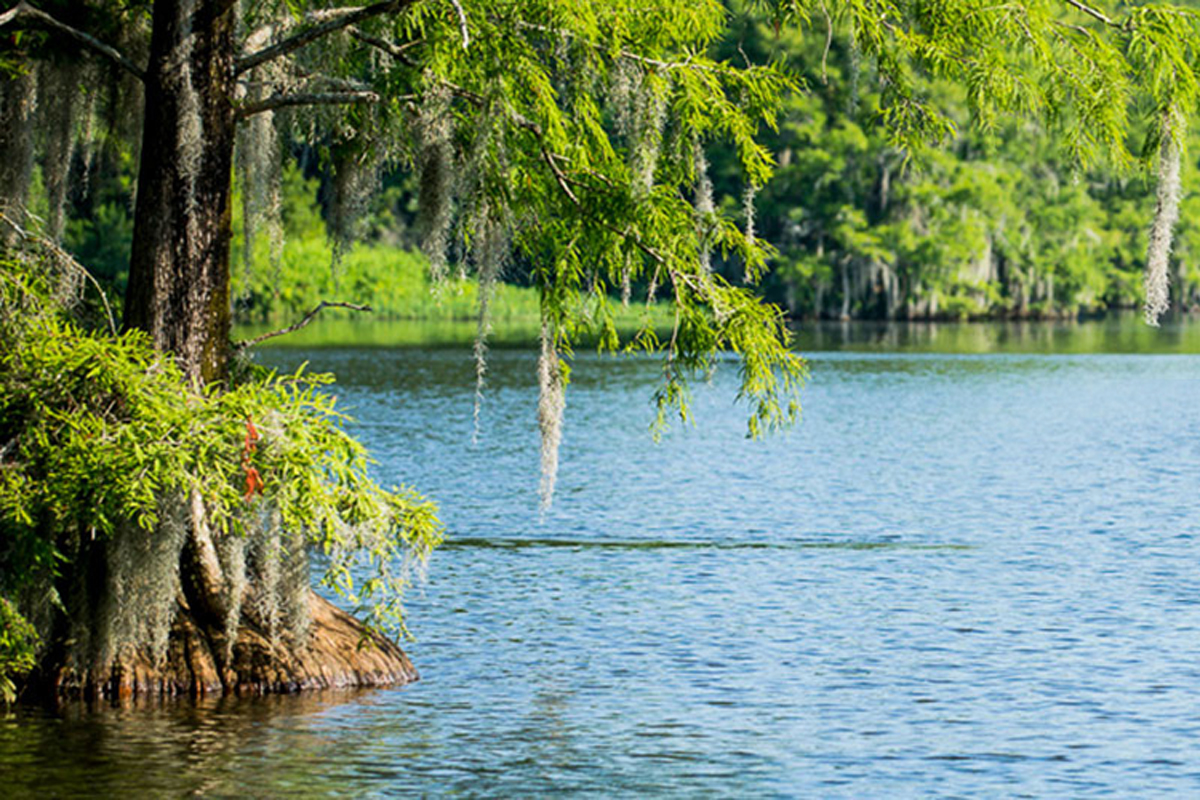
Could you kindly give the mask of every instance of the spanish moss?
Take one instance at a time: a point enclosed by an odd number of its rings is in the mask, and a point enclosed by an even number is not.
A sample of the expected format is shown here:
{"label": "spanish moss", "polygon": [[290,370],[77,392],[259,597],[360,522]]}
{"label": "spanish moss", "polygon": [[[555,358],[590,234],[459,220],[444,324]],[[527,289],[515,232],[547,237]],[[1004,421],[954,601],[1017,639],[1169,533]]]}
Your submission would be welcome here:
{"label": "spanish moss", "polygon": [[447,273],[446,257],[451,225],[453,184],[453,154],[451,119],[448,91],[439,84],[430,89],[416,121],[416,130],[419,152],[418,229],[422,232],[421,248],[430,260],[431,277],[436,286],[443,283]]}
{"label": "spanish moss", "polygon": [[329,217],[329,226],[333,247],[332,266],[335,287],[341,262],[358,235],[370,198],[378,186],[379,168],[370,152],[356,152],[350,150],[335,162]]}
{"label": "spanish moss", "polygon": [[79,132],[77,146],[80,165],[77,193],[80,198],[86,198],[90,190],[90,182],[95,151],[96,108],[97,92],[95,88],[95,70],[85,67],[83,71],[83,80],[84,88],[79,116]]}
{"label": "spanish moss", "polygon": [[632,295],[632,280],[633,258],[632,254],[627,252],[625,256],[625,261],[621,277],[621,299],[623,307],[628,307],[630,303]]}
{"label": "spanish moss", "polygon": [[617,133],[622,136],[632,136],[636,122],[635,99],[641,90],[642,78],[640,70],[632,63],[625,59],[618,59],[613,69],[608,90],[609,103],[614,112],[614,122]]}
{"label": "spanish moss", "polygon": [[277,270],[282,253],[283,239],[281,192],[281,156],[273,112],[267,111],[251,117],[239,127],[237,135],[236,157],[241,193],[244,234],[243,239],[243,268],[246,279],[244,285],[248,287],[254,267],[254,250],[261,229],[268,236],[271,265]]}
{"label": "spanish moss", "polygon": [[1155,214],[1151,225],[1144,282],[1145,290],[1144,315],[1148,324],[1158,327],[1161,315],[1169,309],[1169,281],[1168,264],[1172,245],[1173,229],[1178,219],[1181,188],[1181,154],[1177,131],[1169,129],[1165,132],[1160,148],[1157,169],[1157,196]]}
{"label": "spanish moss", "polygon": [[40,71],[38,111],[44,138],[42,169],[48,203],[48,215],[45,228],[46,236],[55,243],[61,242],[64,224],[64,211],[76,138],[76,114],[83,110],[83,104],[78,102],[80,70],[78,62],[60,65],[45,61]]}
{"label": "spanish moss", "polygon": [[661,152],[663,135],[666,118],[666,94],[656,90],[651,80],[643,80],[639,86],[635,103],[635,125],[630,149],[631,167],[633,178],[633,193],[636,200],[643,200],[648,197],[653,186],[655,172]]}
{"label": "spanish moss", "polygon": [[713,196],[713,187],[709,174],[708,162],[701,142],[697,138],[693,143],[693,153],[695,176],[694,204],[697,220],[697,233],[699,244],[699,259],[704,272],[712,272],[710,237],[709,231],[715,211]]}
{"label": "spanish moss", "polygon": [[247,541],[245,537],[232,531],[227,531],[218,542],[218,554],[224,581],[222,589],[225,616],[224,623],[224,658],[226,662],[230,660],[242,620],[243,602],[248,589],[247,568]]}
{"label": "spanish moss", "polygon": [[[201,168],[204,140],[203,122],[199,94],[196,89],[192,74],[193,50],[196,38],[192,28],[192,19],[195,13],[195,0],[180,0],[178,21],[180,40],[173,54],[179,82],[178,146],[179,158],[179,173],[182,179],[186,202],[190,208],[196,203],[195,186]],[[188,214],[188,220],[194,219],[195,214]]]}
{"label": "spanish moss", "polygon": [[551,323],[543,321],[540,338],[541,350],[538,362],[538,375],[539,397],[537,414],[541,441],[541,475],[539,491],[541,508],[544,513],[552,505],[559,463],[559,456],[565,407],[565,378]]}
{"label": "spanish moss", "polygon": [[[34,160],[34,142],[37,77],[33,69],[8,77],[0,76],[0,208],[19,224],[23,224]],[[11,240],[14,234],[11,230],[0,231],[0,237]]]}
{"label": "spanish moss", "polygon": [[[757,187],[752,181],[748,181],[744,189],[742,198],[744,223],[744,234],[747,244],[752,247],[756,245],[756,209]],[[755,278],[750,269],[745,269],[744,280],[748,284],[754,282]]]}
{"label": "spanish moss", "polygon": [[756,209],[755,204],[757,196],[757,187],[750,181],[746,186],[743,193],[743,212],[745,224],[744,230],[744,234],[748,244],[753,245],[756,243]]}
{"label": "spanish moss", "polygon": [[308,601],[309,581],[309,560],[303,535],[291,533],[283,527],[282,516],[276,504],[268,503],[247,521],[246,559],[245,564],[248,587],[242,615],[262,628],[272,643],[279,643],[286,637],[292,642],[302,642],[307,634],[312,620]]}
{"label": "spanish moss", "polygon": [[508,257],[509,247],[506,222],[490,210],[489,204],[483,203],[473,238],[473,259],[476,263],[478,272],[478,302],[477,329],[473,351],[475,361],[476,381],[473,416],[473,442],[477,443],[479,437],[483,396],[486,380],[487,339],[491,330],[491,301],[496,282]]}
{"label": "spanish moss", "polygon": [[153,530],[148,531],[130,522],[119,524],[105,547],[107,580],[103,603],[90,638],[94,646],[81,648],[74,655],[78,664],[90,666],[94,664],[105,665],[132,657],[137,647],[146,646],[153,661],[160,661],[165,657],[180,588],[180,556],[188,535],[189,516],[181,496],[176,494],[163,499],[159,504],[158,521]]}

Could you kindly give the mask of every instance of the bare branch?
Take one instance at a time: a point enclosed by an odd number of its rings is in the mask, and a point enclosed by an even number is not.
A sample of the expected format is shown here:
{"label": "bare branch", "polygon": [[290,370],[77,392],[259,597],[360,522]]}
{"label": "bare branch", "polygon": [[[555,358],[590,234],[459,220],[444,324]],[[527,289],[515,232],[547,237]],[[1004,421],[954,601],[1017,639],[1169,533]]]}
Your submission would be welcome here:
{"label": "bare branch", "polygon": [[[341,105],[357,103],[377,103],[382,99],[377,93],[370,91],[345,91],[341,92],[309,92],[279,93],[259,101],[247,103],[239,107],[236,114],[240,120],[261,113],[287,107],[321,105]],[[395,98],[398,99],[412,99],[407,97]]]}
{"label": "bare branch", "polygon": [[352,26],[348,31],[351,36],[369,45],[378,49],[404,64],[411,67],[417,66],[416,62],[411,59],[405,51],[415,46],[422,44],[424,40],[418,39],[400,45],[396,45],[378,37],[367,34],[360,29]]}
{"label": "bare branch", "polygon": [[91,35],[65,24],[46,13],[29,5],[25,0],[21,0],[16,6],[0,15],[0,27],[24,18],[69,36],[87,47],[109,59],[132,74],[140,80],[145,81],[145,70],[114,48]]}
{"label": "bare branch", "polygon": [[1067,4],[1109,26],[1119,27],[1118,24],[1102,12],[1083,3],[1078,0],[1065,0]]}
{"label": "bare branch", "polygon": [[373,4],[356,8],[350,8],[328,13],[327,18],[315,25],[256,52],[235,60],[235,74],[239,74],[274,59],[287,55],[324,37],[368,19],[388,13],[401,11],[419,0],[384,0]]}
{"label": "bare branch", "polygon": [[334,307],[347,308],[355,311],[366,312],[374,311],[370,305],[362,305],[345,302],[329,301],[321,301],[318,305],[308,312],[302,319],[287,327],[259,335],[249,340],[234,343],[233,346],[236,351],[241,351],[258,344],[269,339],[295,332],[309,325],[325,308]]}
{"label": "bare branch", "polygon": [[[715,65],[694,62],[689,59],[684,61],[666,61],[649,57],[627,50],[623,50],[618,53],[620,58],[667,70],[686,69],[709,72],[718,71]],[[576,34],[570,30],[552,28],[541,24],[517,21],[517,27],[568,38],[576,38]],[[599,45],[589,42],[589,46],[597,50],[604,50]]]}
{"label": "bare branch", "polygon": [[827,85],[828,81],[827,72],[827,62],[832,43],[834,31],[832,19],[825,3],[822,2],[821,8],[826,24],[826,38],[821,61],[821,69],[822,83]]}

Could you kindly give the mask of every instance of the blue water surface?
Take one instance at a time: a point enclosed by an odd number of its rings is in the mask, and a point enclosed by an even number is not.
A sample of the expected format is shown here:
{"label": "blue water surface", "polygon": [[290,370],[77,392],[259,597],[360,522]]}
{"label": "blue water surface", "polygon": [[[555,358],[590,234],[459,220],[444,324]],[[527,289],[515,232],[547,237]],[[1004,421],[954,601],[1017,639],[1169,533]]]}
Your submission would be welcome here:
{"label": "blue water surface", "polygon": [[555,505],[539,514],[535,352],[517,349],[493,352],[477,444],[472,442],[473,367],[467,349],[334,349],[263,351],[262,362],[330,371],[384,482],[411,484],[439,501],[449,537],[407,602],[421,682],[396,690],[43,714],[28,710],[0,721],[0,772],[14,793],[304,796],[535,795],[543,794],[858,797],[1009,796],[1196,796],[1200,784],[1200,355],[814,353],[801,424],[790,433],[755,442],[745,439],[746,408],[735,404],[737,363],[725,361],[695,393],[696,428],[676,426],[656,445],[648,431],[657,362],[581,355],[574,360]]}

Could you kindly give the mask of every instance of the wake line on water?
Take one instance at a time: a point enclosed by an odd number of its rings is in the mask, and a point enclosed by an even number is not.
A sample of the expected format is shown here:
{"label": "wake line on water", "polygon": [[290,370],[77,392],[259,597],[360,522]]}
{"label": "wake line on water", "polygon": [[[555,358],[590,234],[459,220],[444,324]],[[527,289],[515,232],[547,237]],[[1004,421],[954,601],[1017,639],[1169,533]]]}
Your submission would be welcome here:
{"label": "wake line on water", "polygon": [[959,544],[926,544],[889,541],[847,541],[837,542],[806,540],[782,541],[686,540],[594,539],[482,537],[448,538],[438,550],[461,549],[489,549],[508,550],[556,548],[628,550],[664,550],[671,549],[694,550],[898,550],[921,551],[954,551],[971,550],[974,546]]}

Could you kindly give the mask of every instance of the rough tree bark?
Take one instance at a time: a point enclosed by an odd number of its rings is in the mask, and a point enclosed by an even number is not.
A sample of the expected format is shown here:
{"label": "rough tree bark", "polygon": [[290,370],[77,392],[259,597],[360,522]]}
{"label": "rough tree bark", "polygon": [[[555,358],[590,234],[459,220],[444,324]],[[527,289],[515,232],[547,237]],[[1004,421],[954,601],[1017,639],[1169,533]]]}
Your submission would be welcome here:
{"label": "rough tree bark", "polygon": [[236,8],[235,0],[155,0],[150,58],[145,78],[145,114],[133,242],[124,325],[148,331],[157,348],[175,353],[189,377],[205,382],[224,380],[228,356],[230,321],[229,298],[229,254],[232,235],[230,199],[236,118],[233,105]]}
{"label": "rough tree bark", "polygon": [[[23,2],[1,15],[4,23],[17,21],[61,31],[117,62],[145,82],[145,110],[131,261],[123,326],[147,331],[158,349],[175,354],[187,376],[198,385],[224,382],[230,353],[229,269],[232,165],[237,120],[235,103],[237,0],[153,0],[150,58],[145,70]],[[165,661],[152,655],[149,647],[116,663],[72,668],[64,640],[52,647],[29,687],[33,692],[62,696],[114,696],[260,692],[405,683],[416,679],[417,673],[400,648],[310,591],[311,634],[305,642],[278,642],[243,618],[231,651],[226,648],[224,582],[202,506],[194,508],[181,563],[181,590]],[[104,586],[103,546],[73,568],[94,594]],[[342,16],[329,29],[409,4],[385,1]],[[22,85],[12,80],[0,95],[0,109],[20,102]],[[283,55],[302,45],[295,41],[274,46]]]}

